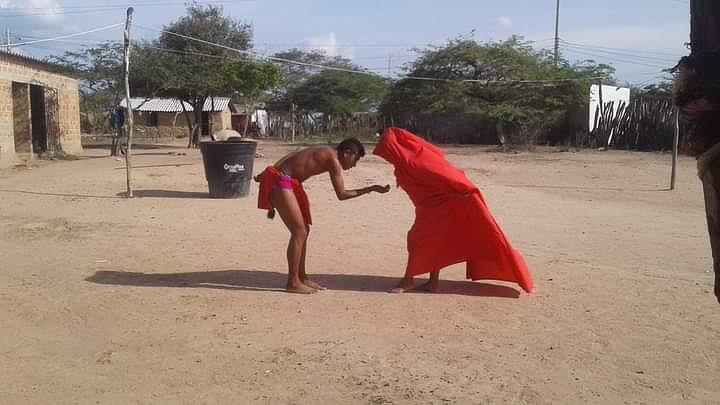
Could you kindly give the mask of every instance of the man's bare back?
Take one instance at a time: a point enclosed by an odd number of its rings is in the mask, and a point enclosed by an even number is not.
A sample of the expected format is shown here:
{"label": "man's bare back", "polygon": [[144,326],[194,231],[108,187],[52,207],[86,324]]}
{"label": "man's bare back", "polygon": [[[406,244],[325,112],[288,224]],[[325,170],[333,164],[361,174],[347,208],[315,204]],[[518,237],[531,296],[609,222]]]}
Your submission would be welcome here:
{"label": "man's bare back", "polygon": [[327,146],[316,146],[302,149],[287,155],[274,164],[275,168],[284,174],[294,178],[302,182],[309,178],[325,172],[330,172],[333,168],[340,167],[340,163],[337,157],[337,152],[333,149]]}

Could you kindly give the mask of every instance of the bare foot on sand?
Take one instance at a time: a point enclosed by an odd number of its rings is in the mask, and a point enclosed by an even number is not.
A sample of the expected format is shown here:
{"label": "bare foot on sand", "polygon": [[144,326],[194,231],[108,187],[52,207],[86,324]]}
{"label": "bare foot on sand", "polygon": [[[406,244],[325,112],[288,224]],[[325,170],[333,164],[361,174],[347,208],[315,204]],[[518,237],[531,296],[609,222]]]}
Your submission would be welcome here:
{"label": "bare foot on sand", "polygon": [[316,290],[322,291],[323,290],[327,290],[327,288],[309,279],[303,279],[305,280],[301,280],[303,284]]}
{"label": "bare foot on sand", "polygon": [[417,289],[425,291],[432,293],[437,293],[439,290],[439,280],[433,280],[431,279],[419,286]]}
{"label": "bare foot on sand", "polygon": [[404,278],[389,292],[392,293],[403,293],[411,290],[415,288],[413,278]]}
{"label": "bare foot on sand", "polygon": [[312,294],[317,292],[317,290],[313,288],[302,283],[288,283],[286,288],[286,292],[290,293],[303,294]]}

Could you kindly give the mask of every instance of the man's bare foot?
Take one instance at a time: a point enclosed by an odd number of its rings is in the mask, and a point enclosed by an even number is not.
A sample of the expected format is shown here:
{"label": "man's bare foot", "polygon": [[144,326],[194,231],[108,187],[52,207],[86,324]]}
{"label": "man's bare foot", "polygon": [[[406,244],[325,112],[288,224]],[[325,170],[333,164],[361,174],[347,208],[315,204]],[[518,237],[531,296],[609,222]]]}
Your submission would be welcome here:
{"label": "man's bare foot", "polygon": [[302,283],[293,284],[289,283],[288,283],[286,288],[286,292],[290,293],[303,294],[312,294],[317,292],[317,290],[313,288]]}
{"label": "man's bare foot", "polygon": [[303,284],[316,290],[320,290],[321,291],[323,290],[327,290],[327,288],[311,280],[306,278],[306,279],[301,280]]}
{"label": "man's bare foot", "polygon": [[417,288],[417,289],[425,291],[432,293],[435,293],[439,291],[439,280],[429,280],[418,287]]}
{"label": "man's bare foot", "polygon": [[414,284],[414,280],[411,278],[404,278],[389,292],[392,293],[403,293],[407,291],[409,291],[415,288]]}

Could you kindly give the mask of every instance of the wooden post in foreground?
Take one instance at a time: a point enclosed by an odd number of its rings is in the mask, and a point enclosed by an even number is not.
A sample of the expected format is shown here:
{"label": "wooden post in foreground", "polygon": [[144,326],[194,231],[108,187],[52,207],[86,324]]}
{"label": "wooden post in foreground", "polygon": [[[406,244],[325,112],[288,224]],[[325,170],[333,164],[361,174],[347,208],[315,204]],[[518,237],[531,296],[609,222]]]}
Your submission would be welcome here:
{"label": "wooden post in foreground", "polygon": [[675,115],[675,124],[673,142],[672,160],[672,164],[670,184],[670,190],[675,190],[676,172],[678,157],[679,128],[679,109],[676,108]]}
{"label": "wooden post in foreground", "polygon": [[131,154],[134,126],[132,106],[130,96],[129,76],[130,34],[130,30],[132,22],[134,9],[131,7],[127,9],[127,15],[124,33],[124,73],[125,83],[127,118],[128,125],[129,127],[127,145],[125,156],[127,185],[127,198],[133,198],[132,181],[132,175]]}

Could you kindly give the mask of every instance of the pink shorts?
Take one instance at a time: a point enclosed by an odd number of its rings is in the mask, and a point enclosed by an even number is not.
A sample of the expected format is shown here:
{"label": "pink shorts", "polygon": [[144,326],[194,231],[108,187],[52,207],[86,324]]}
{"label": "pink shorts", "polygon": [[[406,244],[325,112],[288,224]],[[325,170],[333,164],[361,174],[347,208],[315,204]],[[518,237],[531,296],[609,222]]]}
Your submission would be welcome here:
{"label": "pink shorts", "polygon": [[278,187],[282,189],[291,190],[293,189],[292,177],[282,174],[281,174],[276,185]]}

